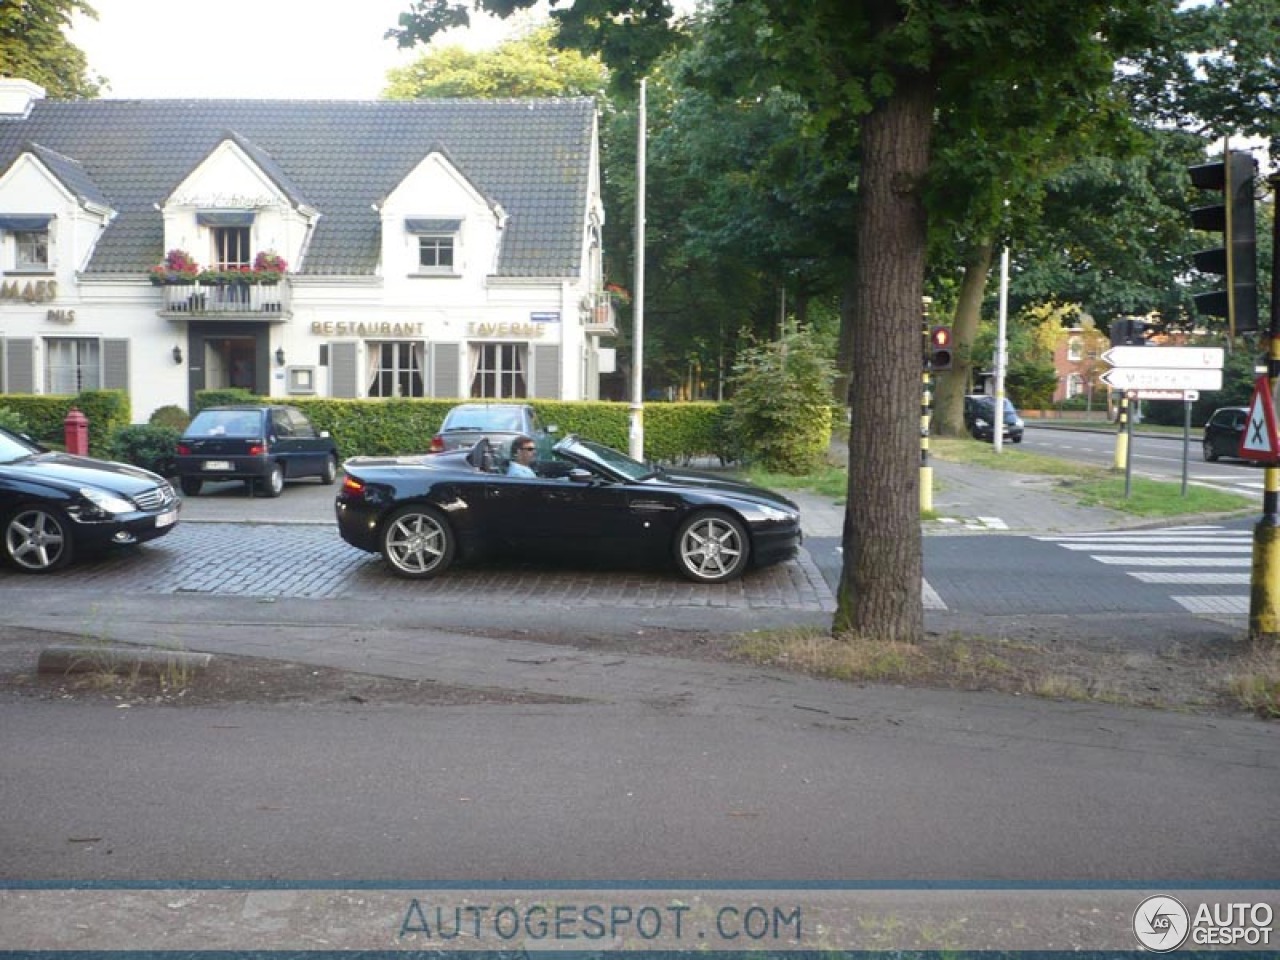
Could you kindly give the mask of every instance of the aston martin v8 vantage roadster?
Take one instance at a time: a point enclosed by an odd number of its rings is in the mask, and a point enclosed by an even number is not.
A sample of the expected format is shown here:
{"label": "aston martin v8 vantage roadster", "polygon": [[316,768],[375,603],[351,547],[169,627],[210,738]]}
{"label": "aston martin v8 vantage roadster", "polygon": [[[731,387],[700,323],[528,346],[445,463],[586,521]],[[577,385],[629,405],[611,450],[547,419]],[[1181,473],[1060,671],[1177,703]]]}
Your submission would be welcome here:
{"label": "aston martin v8 vantage roadster", "polygon": [[769,490],[707,473],[646,465],[610,448],[569,435],[555,444],[551,459],[537,462],[534,479],[506,475],[502,455],[482,439],[469,449],[407,457],[355,457],[343,464],[346,477],[335,504],[340,537],[357,548],[382,555],[395,573],[406,578],[428,579],[446,571],[455,561],[500,551],[528,560],[556,555],[598,562],[673,566],[684,577],[699,583],[722,583],[740,576],[749,568],[785,561],[795,554],[801,541],[799,509],[792,501]]}

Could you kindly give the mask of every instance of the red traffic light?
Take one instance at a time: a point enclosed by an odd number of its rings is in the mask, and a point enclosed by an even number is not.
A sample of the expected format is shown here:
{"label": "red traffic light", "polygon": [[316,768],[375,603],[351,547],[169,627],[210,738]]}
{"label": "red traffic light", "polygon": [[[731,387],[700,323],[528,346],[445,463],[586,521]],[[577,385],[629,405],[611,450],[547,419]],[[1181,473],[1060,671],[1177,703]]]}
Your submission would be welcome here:
{"label": "red traffic light", "polygon": [[931,328],[930,337],[931,345],[934,349],[951,347],[951,329],[947,326],[935,326]]}
{"label": "red traffic light", "polygon": [[950,327],[945,325],[938,325],[930,328],[929,339],[930,344],[929,355],[929,367],[934,371],[945,371],[950,369],[952,365],[952,332]]}

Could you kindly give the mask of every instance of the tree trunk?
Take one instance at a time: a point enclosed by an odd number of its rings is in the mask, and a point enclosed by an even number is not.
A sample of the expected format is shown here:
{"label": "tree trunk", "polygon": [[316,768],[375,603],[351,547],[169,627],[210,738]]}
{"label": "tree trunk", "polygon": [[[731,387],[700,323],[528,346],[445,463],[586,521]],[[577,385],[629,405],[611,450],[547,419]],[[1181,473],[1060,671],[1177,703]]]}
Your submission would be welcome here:
{"label": "tree trunk", "polygon": [[952,322],[953,346],[953,363],[951,371],[937,376],[935,387],[935,398],[931,433],[944,436],[956,436],[964,433],[963,414],[963,398],[971,382],[971,376],[974,371],[973,346],[976,339],[984,295],[993,257],[993,244],[989,241],[981,241],[970,247],[965,256],[963,278],[960,287],[955,317]]}
{"label": "tree trunk", "polygon": [[920,526],[920,439],[922,303],[928,223],[921,191],[928,168],[935,95],[931,77],[919,74],[900,77],[891,96],[874,107],[863,125],[860,193],[857,217],[858,254],[855,265],[850,390],[851,417],[847,503],[843,543],[843,567],[833,630],[840,635],[915,643],[923,636],[922,581],[922,544]]}

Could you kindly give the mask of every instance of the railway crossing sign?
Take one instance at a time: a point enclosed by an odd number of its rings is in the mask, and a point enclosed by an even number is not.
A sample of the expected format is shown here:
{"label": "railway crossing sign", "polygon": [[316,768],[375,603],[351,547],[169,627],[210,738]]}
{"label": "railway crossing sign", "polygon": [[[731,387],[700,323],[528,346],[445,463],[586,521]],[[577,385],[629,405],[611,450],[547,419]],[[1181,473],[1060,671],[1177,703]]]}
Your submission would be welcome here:
{"label": "railway crossing sign", "polygon": [[1242,459],[1273,462],[1280,460],[1280,440],[1278,436],[1276,417],[1268,377],[1264,374],[1257,378],[1244,431],[1240,438],[1239,453]]}

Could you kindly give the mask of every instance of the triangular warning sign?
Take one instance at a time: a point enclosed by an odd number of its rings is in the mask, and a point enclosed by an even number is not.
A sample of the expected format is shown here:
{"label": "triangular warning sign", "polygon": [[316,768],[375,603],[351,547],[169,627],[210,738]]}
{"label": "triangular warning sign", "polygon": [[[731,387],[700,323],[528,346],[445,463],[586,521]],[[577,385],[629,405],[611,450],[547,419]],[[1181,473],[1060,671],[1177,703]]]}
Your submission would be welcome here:
{"label": "triangular warning sign", "polygon": [[1280,458],[1280,441],[1278,437],[1276,417],[1268,377],[1264,374],[1257,377],[1244,431],[1240,439],[1239,454],[1242,459],[1274,461]]}

